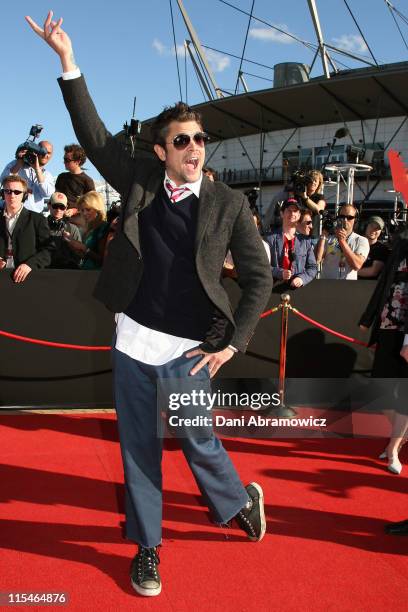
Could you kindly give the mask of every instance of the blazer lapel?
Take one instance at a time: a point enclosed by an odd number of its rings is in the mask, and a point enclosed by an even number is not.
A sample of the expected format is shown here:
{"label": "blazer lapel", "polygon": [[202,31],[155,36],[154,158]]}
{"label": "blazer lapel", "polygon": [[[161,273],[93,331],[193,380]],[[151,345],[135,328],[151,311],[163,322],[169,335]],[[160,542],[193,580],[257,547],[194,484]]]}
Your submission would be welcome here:
{"label": "blazer lapel", "polygon": [[147,206],[150,205],[159,189],[164,177],[164,173],[158,177],[156,173],[148,182],[144,193],[144,197],[130,214],[125,219],[123,229],[124,233],[139,253],[141,253],[140,240],[139,236],[138,215],[141,210]]}
{"label": "blazer lapel", "polygon": [[198,204],[198,214],[195,243],[195,252],[197,253],[199,249],[207,227],[209,220],[211,217],[213,208],[215,204],[215,185],[205,176],[203,176]]}
{"label": "blazer lapel", "polygon": [[23,208],[20,213],[14,228],[12,235],[12,240],[14,241],[22,230],[26,224],[29,216],[29,212],[23,206]]}

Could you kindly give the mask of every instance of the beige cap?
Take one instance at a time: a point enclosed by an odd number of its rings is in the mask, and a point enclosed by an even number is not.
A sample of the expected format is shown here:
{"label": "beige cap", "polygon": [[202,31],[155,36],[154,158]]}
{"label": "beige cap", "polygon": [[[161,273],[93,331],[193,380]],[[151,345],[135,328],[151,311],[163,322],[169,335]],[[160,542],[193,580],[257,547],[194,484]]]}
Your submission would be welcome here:
{"label": "beige cap", "polygon": [[68,205],[67,197],[64,193],[55,191],[52,195],[49,202],[51,205],[54,204],[62,204],[66,206]]}
{"label": "beige cap", "polygon": [[382,230],[384,229],[385,223],[383,219],[379,216],[374,215],[376,216],[371,216],[368,220],[367,225],[372,223],[376,223],[380,228]]}

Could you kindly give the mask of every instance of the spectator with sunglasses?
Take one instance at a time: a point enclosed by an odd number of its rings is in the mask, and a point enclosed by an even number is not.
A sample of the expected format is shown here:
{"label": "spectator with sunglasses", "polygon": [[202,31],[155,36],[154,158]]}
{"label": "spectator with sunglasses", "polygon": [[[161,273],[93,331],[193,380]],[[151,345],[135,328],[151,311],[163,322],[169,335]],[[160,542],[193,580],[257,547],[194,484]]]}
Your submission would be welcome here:
{"label": "spectator with sunglasses", "polygon": [[59,269],[79,269],[81,256],[69,248],[67,241],[72,240],[82,242],[80,231],[77,226],[69,222],[65,215],[67,211],[68,204],[66,195],[60,192],[55,192],[51,197],[48,206],[50,214],[47,218],[48,226],[56,248],[52,253],[50,268]]}
{"label": "spectator with sunglasses", "polygon": [[267,241],[270,245],[271,257],[272,276],[276,280],[287,282],[291,288],[295,289],[304,286],[313,280],[317,273],[317,267],[312,243],[310,239],[304,235],[297,233],[297,228],[301,215],[301,207],[297,200],[293,198],[288,198],[282,205],[281,209],[282,225],[280,229],[267,237]]}
{"label": "spectator with sunglasses", "polygon": [[[97,113],[79,68],[75,65],[71,40],[61,27],[62,19],[54,21],[50,11],[42,29],[30,17],[26,18],[31,27],[60,57],[63,73],[60,84],[79,142],[98,171],[124,197],[121,219],[99,276],[95,294],[116,315],[117,327],[112,351],[116,406],[125,477],[127,537],[139,545],[131,567],[131,585],[142,596],[156,596],[162,588],[159,572],[159,549],[162,538],[162,480],[161,467],[162,441],[158,435],[157,387],[165,378],[180,382],[189,380],[205,392],[211,392],[209,379],[238,351],[245,351],[271,292],[272,283],[267,256],[244,195],[218,181],[212,182],[202,173],[207,139],[199,112],[181,102],[164,110],[150,125],[155,159],[136,150],[133,157],[120,142],[107,131]],[[179,431],[184,454],[215,521],[221,525],[234,519],[251,541],[261,541],[266,529],[262,487],[255,482],[244,487],[225,449],[210,427],[196,430]],[[234,260],[242,293],[234,314],[221,280],[223,261],[229,248]]]}
{"label": "spectator with sunglasses", "polygon": [[12,174],[18,175],[26,181],[28,188],[27,197],[24,203],[24,207],[28,210],[41,213],[46,209],[46,200],[51,196],[55,189],[54,184],[54,179],[50,172],[44,168],[50,160],[53,153],[53,145],[48,141],[40,141],[39,144],[48,152],[44,155],[31,154],[34,160],[32,164],[27,164],[23,159],[27,151],[24,149],[17,152],[16,159],[7,164],[0,176],[0,182],[3,182],[6,177]]}
{"label": "spectator with sunglasses", "polygon": [[64,146],[64,156],[63,160],[67,171],[58,175],[55,186],[56,191],[64,193],[68,201],[68,208],[64,216],[70,217],[72,223],[81,227],[83,226],[80,212],[77,206],[78,198],[88,192],[95,190],[95,185],[93,179],[82,170],[82,167],[85,163],[87,158],[84,150],[79,144],[72,144]]}
{"label": "spectator with sunglasses", "polygon": [[0,270],[7,269],[13,269],[12,277],[15,283],[24,282],[29,274],[34,270],[47,267],[51,260],[51,253],[54,247],[45,217],[41,214],[24,209],[24,199],[28,191],[27,183],[23,178],[17,175],[10,175],[3,180],[1,195],[4,199],[4,208],[0,217]]}
{"label": "spectator with sunglasses", "polygon": [[313,223],[312,219],[312,215],[310,211],[304,208],[301,212],[299,220],[296,227],[297,232],[307,237],[310,237],[312,230]]}
{"label": "spectator with sunglasses", "polygon": [[317,263],[322,263],[320,279],[338,279],[357,280],[358,269],[360,270],[368,256],[370,248],[369,242],[366,237],[361,236],[353,231],[358,213],[357,209],[351,204],[345,204],[340,207],[337,219],[337,224],[333,235],[324,229],[316,246],[316,257]]}

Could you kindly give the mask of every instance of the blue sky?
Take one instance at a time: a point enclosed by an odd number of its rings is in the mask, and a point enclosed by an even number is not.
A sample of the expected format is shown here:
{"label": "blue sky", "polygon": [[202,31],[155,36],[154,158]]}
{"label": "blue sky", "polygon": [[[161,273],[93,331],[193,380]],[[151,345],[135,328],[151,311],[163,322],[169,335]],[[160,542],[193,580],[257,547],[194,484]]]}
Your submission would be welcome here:
{"label": "blue sky", "polygon": [[[42,136],[55,144],[54,156],[48,167],[55,176],[64,169],[62,161],[64,144],[75,142],[75,137],[56,82],[60,70],[58,58],[30,29],[23,18],[27,13],[41,24],[50,8],[56,15],[64,17],[63,26],[72,38],[77,62],[86,77],[97,108],[109,130],[116,133],[131,116],[134,96],[137,96],[136,117],[142,120],[153,116],[180,98],[170,15],[169,0],[116,0],[112,2],[101,2],[97,0],[45,1],[19,0],[18,3],[1,3],[2,34],[0,38],[2,95],[1,100],[1,133],[0,168],[13,158],[17,145],[24,141],[33,122],[44,125]],[[203,44],[222,51],[218,53],[212,52],[209,59],[220,88],[227,90],[235,90],[239,60],[228,56],[224,52],[241,56],[249,18],[218,0],[184,0],[184,4]],[[377,60],[382,63],[408,60],[408,54],[384,0],[347,0]],[[244,57],[269,66],[285,61],[311,63],[313,55],[308,49],[261,23],[252,20]],[[306,0],[255,0],[254,15],[303,39],[315,43],[315,35]],[[316,0],[325,41],[370,57],[343,0]],[[189,62],[187,68],[187,94],[189,104],[203,102],[203,97]],[[175,0],[172,0],[177,44],[181,46],[188,35]],[[245,62],[243,70],[273,80],[273,71]],[[245,75],[250,89],[262,89],[273,85],[268,81]],[[246,12],[251,10],[252,0],[228,0],[232,4]],[[392,5],[408,16],[408,0],[395,0]],[[185,95],[184,55],[180,60],[183,99]],[[363,66],[340,56],[341,61],[351,67]],[[312,74],[316,76],[321,73],[321,64],[318,59]],[[402,31],[408,41],[408,27],[399,20]],[[89,173],[95,178],[99,178],[95,169],[88,163]]]}

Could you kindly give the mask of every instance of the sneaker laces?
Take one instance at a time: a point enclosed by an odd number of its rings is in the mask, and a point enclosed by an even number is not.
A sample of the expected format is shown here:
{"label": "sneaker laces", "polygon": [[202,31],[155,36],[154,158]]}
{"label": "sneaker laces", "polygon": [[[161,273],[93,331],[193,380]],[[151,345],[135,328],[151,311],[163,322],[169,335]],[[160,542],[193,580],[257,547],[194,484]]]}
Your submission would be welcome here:
{"label": "sneaker laces", "polygon": [[256,536],[256,532],[254,528],[252,523],[245,512],[241,510],[238,514],[238,515],[241,519],[247,526],[251,532],[251,533],[255,538]]}
{"label": "sneaker laces", "polygon": [[160,562],[159,557],[155,548],[146,548],[142,547],[139,551],[138,558],[138,568],[144,572],[149,573],[153,572],[156,577],[157,575],[157,566]]}

